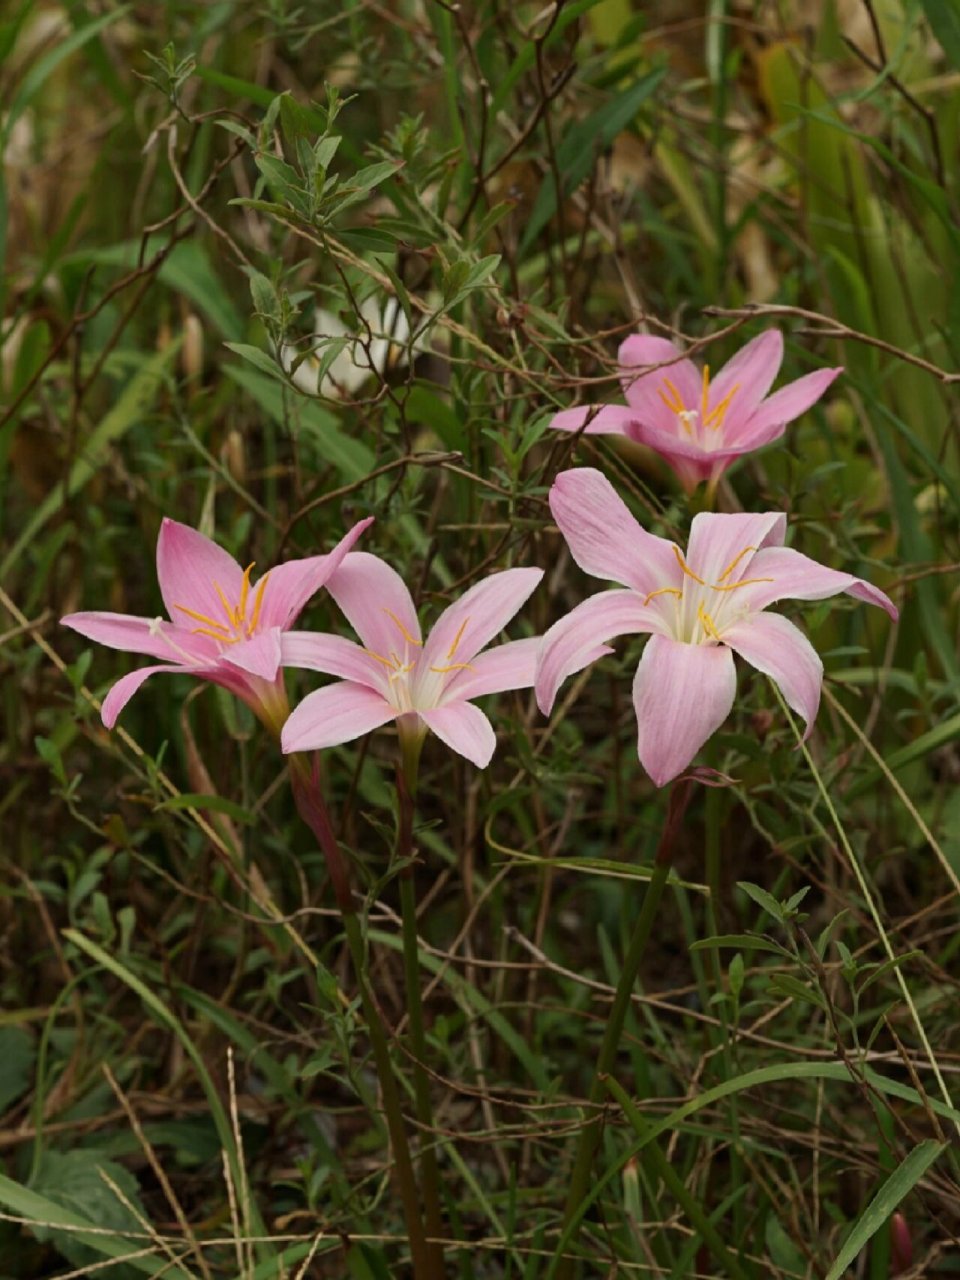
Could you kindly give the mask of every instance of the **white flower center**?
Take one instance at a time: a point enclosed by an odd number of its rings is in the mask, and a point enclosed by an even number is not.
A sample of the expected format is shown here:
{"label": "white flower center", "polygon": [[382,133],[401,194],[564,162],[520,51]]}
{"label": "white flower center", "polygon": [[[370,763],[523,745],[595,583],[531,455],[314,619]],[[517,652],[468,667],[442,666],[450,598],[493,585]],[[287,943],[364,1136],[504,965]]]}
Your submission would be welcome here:
{"label": "white flower center", "polygon": [[385,668],[387,683],[383,693],[387,700],[400,714],[435,708],[441,704],[444,692],[453,674],[462,670],[472,670],[472,664],[453,661],[469,620],[465,619],[454,637],[443,664],[424,665],[422,650],[423,644],[412,635],[398,617],[390,609],[384,610],[400,632],[402,647],[383,655],[369,649],[365,651]]}
{"label": "white flower center", "polygon": [[733,597],[738,588],[758,583],[774,581],[767,577],[744,578],[734,581],[728,581],[746,556],[757,551],[758,547],[748,546],[739,552],[720,575],[717,582],[709,583],[692,570],[677,547],[674,551],[684,576],[682,588],[667,586],[648,593],[644,600],[645,605],[656,597],[668,595],[675,597],[674,619],[665,619],[672,628],[674,638],[688,644],[722,644],[724,631],[750,611],[740,607]]}
{"label": "white flower center", "polygon": [[740,384],[735,384],[723,398],[711,407],[709,403],[710,397],[710,375],[709,366],[704,365],[699,407],[687,407],[679,389],[672,379],[663,376],[658,394],[663,403],[676,417],[684,433],[709,449],[721,442],[724,420]]}

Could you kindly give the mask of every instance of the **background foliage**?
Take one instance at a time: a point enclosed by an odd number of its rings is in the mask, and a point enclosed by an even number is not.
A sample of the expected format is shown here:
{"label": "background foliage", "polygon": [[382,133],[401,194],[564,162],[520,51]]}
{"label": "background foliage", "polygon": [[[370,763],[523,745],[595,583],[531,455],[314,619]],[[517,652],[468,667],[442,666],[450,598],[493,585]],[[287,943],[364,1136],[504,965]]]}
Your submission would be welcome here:
{"label": "background foliage", "polygon": [[[683,539],[688,504],[651,454],[544,433],[551,412],[614,388],[616,344],[641,324],[691,341],[714,365],[771,322],[788,334],[787,375],[842,362],[847,375],[779,446],[731,471],[721,503],[787,509],[806,553],[878,582],[902,605],[900,626],[831,603],[804,617],[828,671],[810,770],[768,685],[741,670],[741,700],[707,759],[736,783],[696,796],[622,1056],[584,1237],[585,1275],[713,1275],[713,1264],[668,1193],[626,1159],[640,1122],[671,1116],[664,1142],[674,1167],[758,1276],[894,1275],[904,1260],[888,1218],[899,1199],[920,1276],[958,1272],[958,1172],[939,1144],[955,1127],[930,1061],[955,1089],[960,822],[957,685],[958,454],[960,25],[952,0],[756,4],[567,0],[566,4],[292,3],[36,4],[23,0],[2,14],[3,291],[0,513],[3,702],[0,1077],[0,1275],[10,1280],[63,1273],[244,1277],[404,1275],[405,1245],[364,1033],[320,856],[297,822],[278,753],[237,702],[178,678],[147,687],[108,735],[94,706],[128,659],[86,647],[56,621],[73,608],[158,612],[151,551],[164,513],[196,525],[259,566],[328,547],[355,518],[378,517],[364,544],[400,568],[429,613],[491,568],[540,563],[548,575],[512,634],[541,631],[588,589],[550,525],[544,495],[556,471],[577,461],[602,465],[646,524]],[[548,725],[525,693],[498,699],[499,753],[482,775],[430,740],[424,757],[417,880],[441,1167],[452,1236],[450,1275],[546,1276],[591,1064],[665,802],[638,770],[628,689],[637,649],[629,644],[577,681]],[[386,732],[324,756],[327,789],[364,889],[371,982],[392,1025],[404,1015],[392,849],[392,740]],[[351,395],[306,396],[283,369],[328,371],[349,345],[312,337],[316,304],[371,341],[360,307],[393,295],[416,334]],[[908,1174],[870,1218],[870,1201],[911,1152]],[[307,619],[340,626],[322,596]],[[287,924],[263,911],[265,883]]]}

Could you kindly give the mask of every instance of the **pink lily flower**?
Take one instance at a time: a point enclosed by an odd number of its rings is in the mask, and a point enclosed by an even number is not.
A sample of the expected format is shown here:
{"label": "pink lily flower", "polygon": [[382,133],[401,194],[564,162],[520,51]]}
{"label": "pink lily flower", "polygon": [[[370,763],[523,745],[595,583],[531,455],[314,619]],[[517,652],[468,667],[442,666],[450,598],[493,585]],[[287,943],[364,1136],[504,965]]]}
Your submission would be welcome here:
{"label": "pink lily flower", "polygon": [[481,695],[533,686],[538,637],[513,641],[482,652],[518,611],[541,580],[543,570],[519,567],[494,574],[474,586],[440,615],[427,639],[423,640],[414,603],[402,579],[387,563],[370,553],[350,553],[327,583],[328,590],[361,639],[364,647],[337,635],[290,631],[282,637],[282,663],[341,677],[340,681],[312,692],[290,713],[280,740],[285,753],[325,748],[349,741],[396,719],[404,748],[415,748],[429,729],[452,749],[482,769],[489,763],[497,743],[487,716],[471,702]]}
{"label": "pink lily flower", "polygon": [[695,515],[686,556],[675,543],[644,531],[600,471],[584,467],[559,474],[549,494],[550,508],[576,562],[586,573],[622,584],[623,589],[602,592],[585,600],[546,632],[539,651],[535,689],[540,710],[549,714],[562,681],[588,664],[607,641],[622,634],[650,633],[633,684],[640,761],[658,787],[680,774],[732,710],[736,689],[734,652],[777,683],[787,704],[805,721],[808,736],[819,707],[823,670],[821,660],[803,633],[787,618],[764,611],[782,599],[820,600],[843,592],[885,609],[895,621],[899,612],[883,592],[855,576],[830,569],[783,544],[787,518],[781,513]]}
{"label": "pink lily flower", "polygon": [[162,664],[136,669],[115,683],[102,704],[102,721],[111,729],[124,706],[152,674],[184,672],[223,686],[245,701],[273,732],[278,732],[288,710],[281,669],[281,636],[295,621],[310,598],[323,586],[372,519],[359,521],[329,554],[285,562],[252,583],[253,563],[244,569],[222,548],[189,526],[163,518],[157,545],[157,575],[164,603],[171,621],[105,612],[83,612],[67,615],[60,621],[86,637],[115,649],[162,658]]}
{"label": "pink lily flower", "polygon": [[621,434],[658,452],[672,468],[688,492],[704,479],[714,484],[732,460],[780,438],[786,426],[818,401],[842,369],[830,368],[811,372],[767,396],[782,363],[783,341],[780,331],[770,330],[749,341],[712,379],[708,365],[699,370],[673,343],[660,337],[634,335],[622,342],[618,354],[626,405],[580,406],[554,415],[550,427],[593,434]]}

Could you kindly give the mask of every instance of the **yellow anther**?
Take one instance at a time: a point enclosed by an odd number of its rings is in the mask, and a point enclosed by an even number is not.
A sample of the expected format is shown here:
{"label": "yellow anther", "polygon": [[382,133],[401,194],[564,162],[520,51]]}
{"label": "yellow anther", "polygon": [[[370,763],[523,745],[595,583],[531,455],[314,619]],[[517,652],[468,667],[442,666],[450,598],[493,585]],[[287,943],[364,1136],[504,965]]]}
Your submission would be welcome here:
{"label": "yellow anther", "polygon": [[754,546],[749,546],[741,550],[720,576],[719,581],[722,582],[728,577],[743,558],[750,552],[755,552],[759,549]]}
{"label": "yellow anther", "polygon": [[706,611],[701,603],[698,607],[697,616],[704,630],[710,637],[719,642],[720,636],[710,615]]}
{"label": "yellow anther", "polygon": [[722,426],[723,420],[732,400],[739,388],[739,384],[735,384],[728,394],[704,417],[704,425],[708,427],[714,427],[718,429]]}
{"label": "yellow anther", "polygon": [[707,420],[710,373],[709,366],[705,364],[703,370],[702,379],[701,402],[701,418]]}
{"label": "yellow anther", "polygon": [[250,588],[250,574],[255,566],[255,562],[251,562],[244,571],[239,603],[236,610],[236,621],[238,625],[244,621],[247,600]]}
{"label": "yellow anther", "polygon": [[388,615],[400,631],[402,636],[406,642],[420,648],[423,643],[412,636],[402,621],[397,616],[394,612],[387,608],[383,608],[383,612]]}
{"label": "yellow anther", "polygon": [[643,601],[644,607],[654,598],[667,593],[672,594],[681,598],[683,593],[681,589],[667,586],[655,590],[647,594]]}
{"label": "yellow anther", "polygon": [[459,645],[470,619],[468,616],[461,625],[455,636],[452,644],[446,655],[448,659],[453,658]]}
{"label": "yellow anther", "polygon": [[174,608],[186,614],[188,617],[212,627],[217,628],[226,633],[228,632],[228,628],[224,624],[217,621],[204,614],[200,613],[189,608],[178,604],[174,604]]}
{"label": "yellow anther", "polygon": [[702,586],[707,586],[708,584],[691,570],[685,561],[683,556],[678,547],[674,546],[673,549],[681,569],[685,575],[689,577]]}
{"label": "yellow anther", "polygon": [[430,666],[430,671],[437,673],[446,673],[459,670],[475,670],[473,664],[469,663],[454,663],[449,665],[439,666]]}
{"label": "yellow anther", "polygon": [[[247,628],[247,633],[249,637],[256,629],[262,608],[265,590],[270,575],[269,571],[260,581],[257,588],[254,600],[253,613]],[[242,620],[243,613],[241,608],[240,620]]]}

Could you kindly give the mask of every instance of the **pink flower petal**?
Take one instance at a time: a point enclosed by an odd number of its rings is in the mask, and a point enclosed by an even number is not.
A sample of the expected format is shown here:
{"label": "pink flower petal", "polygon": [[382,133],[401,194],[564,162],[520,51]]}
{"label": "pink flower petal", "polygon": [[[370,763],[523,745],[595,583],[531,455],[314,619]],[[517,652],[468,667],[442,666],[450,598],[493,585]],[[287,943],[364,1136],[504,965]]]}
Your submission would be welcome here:
{"label": "pink flower petal", "polygon": [[732,653],[726,646],[692,645],[654,634],[646,645],[634,681],[633,694],[638,723],[638,750],[640,761],[656,785],[662,786],[685,770],[702,746],[730,714],[736,691],[736,679]]}
{"label": "pink flower petal", "polygon": [[364,552],[350,552],[327,582],[327,589],[360,637],[367,649],[387,658],[392,650],[402,652],[407,636],[419,643],[421,639],[419,622],[409,591],[396,571],[377,556]]}
{"label": "pink flower petal", "polygon": [[580,406],[562,411],[555,415],[549,423],[550,428],[574,432],[583,429],[585,434],[625,434],[627,426],[637,417],[633,410],[625,406],[611,405]]}
{"label": "pink flower petal", "polygon": [[798,417],[819,400],[838,375],[843,372],[842,366],[814,371],[786,385],[760,404],[756,410],[749,418],[735,424],[730,422],[729,435],[735,439],[740,437],[749,442],[749,448],[756,448],[781,434],[785,425]]}
{"label": "pink flower petal", "polygon": [[823,664],[807,637],[790,621],[780,615],[761,613],[725,628],[722,640],[754,667],[777,683],[788,705],[804,719],[806,727],[805,737],[809,736],[819,705],[822,684]]}
{"label": "pink flower petal", "polygon": [[760,610],[780,599],[819,600],[843,593],[884,609],[895,622],[899,617],[898,609],[884,592],[865,581],[852,575],[831,569],[791,548],[772,546],[764,549],[751,559],[750,578],[768,578],[772,580],[744,587],[738,595],[742,604],[752,610]]}
{"label": "pink flower petal", "polygon": [[164,603],[171,620],[186,628],[203,624],[183,611],[190,610],[218,623],[228,625],[233,624],[216,588],[220,588],[230,607],[239,602],[244,574],[234,559],[222,548],[189,526],[164,517],[157,542],[157,575]]}
{"label": "pink flower petal", "polygon": [[445,705],[420,712],[421,719],[446,745],[479,768],[484,768],[488,765],[496,747],[496,736],[487,716],[470,702],[445,703]]}
{"label": "pink flower petal", "polygon": [[[687,553],[687,563],[689,570],[710,585],[730,586],[743,580],[761,576],[755,565],[756,554],[764,547],[781,545],[786,531],[786,516],[780,512],[761,513],[699,513],[692,521]],[[735,592],[738,602],[743,599],[742,593],[750,588],[744,587]]]}
{"label": "pink flower petal", "polygon": [[288,631],[281,634],[281,661],[283,666],[315,670],[378,690],[386,683],[386,670],[360,646],[344,637],[331,634],[300,631]]}
{"label": "pink flower petal", "polygon": [[185,665],[216,659],[218,646],[209,638],[192,634],[161,619],[149,619],[128,615],[104,612],[82,612],[65,616],[61,622],[85,637],[112,648],[177,661]]}
{"label": "pink flower petal", "polygon": [[576,562],[587,573],[599,578],[620,582],[645,595],[664,586],[679,586],[681,575],[673,543],[644,531],[609,482],[596,468],[579,468],[566,471],[557,476],[548,496],[551,510]]}
{"label": "pink flower petal", "polygon": [[119,715],[128,702],[151,675],[159,673],[182,673],[184,669],[181,665],[155,665],[136,670],[123,677],[113,685],[103,702],[101,710],[102,721],[106,728],[112,729]]}
{"label": "pink flower petal", "polygon": [[533,686],[541,637],[537,636],[509,642],[486,651],[471,659],[470,670],[459,671],[444,691],[444,698],[454,701],[469,701],[477,697],[509,690],[529,688]]}
{"label": "pink flower petal", "polygon": [[783,340],[779,330],[769,330],[754,338],[738,351],[722,368],[711,382],[708,397],[708,414],[733,392],[725,418],[725,431],[737,421],[746,421],[753,413],[774,382],[782,362],[783,352]]}
{"label": "pink flower petal", "polygon": [[607,641],[619,635],[640,633],[660,630],[663,626],[660,616],[653,608],[643,606],[642,597],[630,590],[617,590],[599,593],[585,600],[551,627],[542,638],[538,657],[535,689],[537,702],[543,714],[549,714],[560,686],[566,678],[587,666],[603,652]]}
{"label": "pink flower petal", "polygon": [[[292,625],[306,604],[336,570],[359,537],[373,522],[373,517],[369,517],[355,524],[330,553],[304,559],[288,561],[269,571],[263,597],[258,626],[264,628],[277,627],[285,629]],[[255,600],[259,583],[250,592],[251,603]],[[252,615],[252,603],[246,611]]]}
{"label": "pink flower petal", "polygon": [[326,748],[353,740],[395,718],[398,713],[382,696],[366,686],[348,682],[338,682],[310,693],[291,713],[281,731],[281,745],[284,753]]}
{"label": "pink flower petal", "polygon": [[530,596],[543,577],[543,570],[535,568],[515,568],[490,575],[474,585],[440,615],[425,643],[422,660],[423,666],[469,663],[509,622]]}
{"label": "pink flower petal", "polygon": [[280,667],[281,655],[280,637],[281,633],[277,626],[268,630],[260,630],[250,638],[230,646],[223,651],[221,661],[270,682],[274,680]]}
{"label": "pink flower petal", "polygon": [[[680,431],[677,415],[663,400],[674,400],[671,382],[686,409],[699,409],[701,397],[701,375],[692,361],[686,359],[673,343],[663,338],[635,334],[621,344],[618,354],[623,390],[630,407],[643,422],[667,431]],[[662,366],[644,374],[630,371],[645,366]]]}

